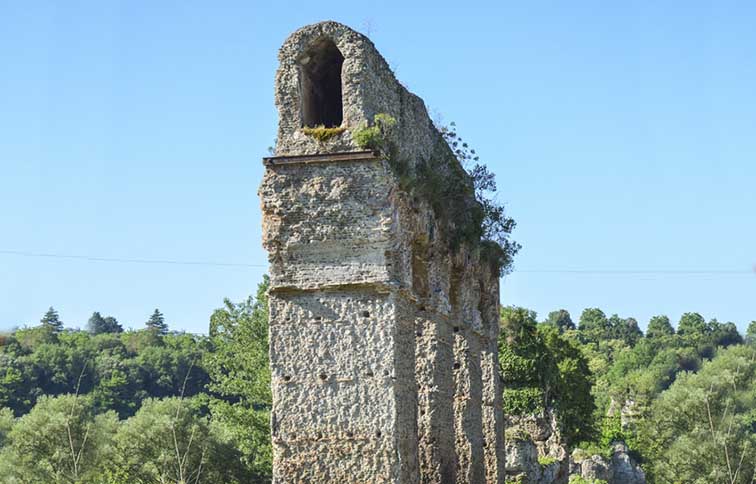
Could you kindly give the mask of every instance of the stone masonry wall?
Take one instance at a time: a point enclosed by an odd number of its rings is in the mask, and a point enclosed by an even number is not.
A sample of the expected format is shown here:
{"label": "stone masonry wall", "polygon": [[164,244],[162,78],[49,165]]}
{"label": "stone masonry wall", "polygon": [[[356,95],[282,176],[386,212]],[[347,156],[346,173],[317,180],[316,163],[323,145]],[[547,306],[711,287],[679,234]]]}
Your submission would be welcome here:
{"label": "stone masonry wall", "polygon": [[[428,202],[402,190],[393,165],[381,156],[360,150],[350,134],[379,113],[388,113],[397,120],[396,155],[409,170],[438,151],[442,139],[430,121],[422,101],[399,84],[369,39],[334,21],[307,26],[292,34],[280,50],[275,99],[279,110],[279,131],[275,157],[268,158],[260,193],[263,215],[263,243],[270,260],[270,357],[273,393],[272,426],[274,483],[314,483],[479,484],[504,482],[504,433],[497,359],[498,313],[498,274],[481,258],[479,249],[463,244],[452,249],[443,235],[444,226]],[[335,44],[344,59],[340,74],[344,132],[320,142],[302,132],[301,67],[325,39]]]}

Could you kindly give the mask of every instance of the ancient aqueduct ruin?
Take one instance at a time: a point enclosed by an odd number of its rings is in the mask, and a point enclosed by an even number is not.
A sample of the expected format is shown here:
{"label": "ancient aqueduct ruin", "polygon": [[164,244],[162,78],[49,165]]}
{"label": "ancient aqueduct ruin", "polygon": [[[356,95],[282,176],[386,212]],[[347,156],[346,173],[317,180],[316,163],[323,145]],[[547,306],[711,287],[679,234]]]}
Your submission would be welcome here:
{"label": "ancient aqueduct ruin", "polygon": [[[326,21],[294,31],[281,48],[275,90],[279,121],[276,155],[265,159],[265,175],[260,189],[264,230],[263,240],[270,259],[270,357],[273,397],[271,424],[276,484],[309,483],[471,483],[504,483],[504,431],[497,357],[499,291],[498,274],[474,244],[449,244],[449,229],[455,222],[441,219],[429,198],[407,189],[406,180],[417,179],[420,164],[442,159],[433,169],[444,174],[461,172],[459,165],[430,119],[422,100],[404,89],[369,39],[341,24]],[[360,147],[353,139],[354,130],[374,124],[376,114],[386,114],[397,122],[392,131],[392,157]],[[460,211],[475,200],[468,195],[443,203],[457,204]],[[319,138],[304,131],[318,127],[334,129]]]}

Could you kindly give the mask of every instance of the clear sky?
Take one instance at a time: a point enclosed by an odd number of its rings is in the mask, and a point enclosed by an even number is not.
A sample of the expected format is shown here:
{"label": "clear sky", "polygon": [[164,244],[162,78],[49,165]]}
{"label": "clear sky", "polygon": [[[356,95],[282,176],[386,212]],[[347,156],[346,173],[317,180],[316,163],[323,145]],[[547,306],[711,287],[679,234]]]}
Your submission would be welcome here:
{"label": "clear sky", "polygon": [[[663,312],[675,321],[686,310],[737,323],[742,330],[756,313],[756,2],[744,1],[399,2],[147,1],[0,1],[0,328],[35,323],[52,304],[68,326],[83,326],[93,311],[115,316],[128,327],[139,327],[158,306],[174,329],[206,332],[209,314],[227,297],[238,301],[254,291],[268,263],[260,242],[260,209],[256,192],[262,175],[261,159],[276,133],[273,87],[277,50],[288,34],[302,25],[332,18],[370,35],[407,87],[425,99],[430,111],[452,122],[498,176],[500,199],[519,223],[514,236],[523,246],[515,271],[502,282],[502,303],[528,306],[543,316],[557,307],[569,309],[575,320],[586,306],[637,318],[644,327],[649,317]],[[248,264],[243,266],[140,263],[25,256],[17,252],[110,258]]]}

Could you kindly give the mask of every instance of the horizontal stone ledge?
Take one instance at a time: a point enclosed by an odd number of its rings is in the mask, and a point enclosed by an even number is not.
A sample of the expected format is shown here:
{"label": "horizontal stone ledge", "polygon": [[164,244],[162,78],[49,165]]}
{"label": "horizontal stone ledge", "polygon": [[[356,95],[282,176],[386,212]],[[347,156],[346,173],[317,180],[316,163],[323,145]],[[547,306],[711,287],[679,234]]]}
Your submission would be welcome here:
{"label": "horizontal stone ledge", "polygon": [[290,445],[294,445],[303,443],[318,442],[331,442],[335,443],[342,442],[378,442],[383,439],[374,433],[370,433],[368,434],[355,434],[351,436],[346,435],[330,436],[317,436],[289,437],[291,438],[281,437],[272,439],[272,444],[281,446]]}
{"label": "horizontal stone ledge", "polygon": [[305,294],[324,293],[354,292],[369,293],[374,292],[379,295],[386,295],[399,290],[398,285],[392,282],[379,280],[375,281],[358,281],[340,284],[309,285],[285,285],[271,286],[268,294],[275,295]]}
{"label": "horizontal stone ledge", "polygon": [[305,155],[288,155],[268,157],[264,157],[262,161],[265,166],[295,165],[300,164],[325,163],[353,162],[356,161],[378,161],[382,159],[380,155],[373,151],[367,150],[365,151]]}

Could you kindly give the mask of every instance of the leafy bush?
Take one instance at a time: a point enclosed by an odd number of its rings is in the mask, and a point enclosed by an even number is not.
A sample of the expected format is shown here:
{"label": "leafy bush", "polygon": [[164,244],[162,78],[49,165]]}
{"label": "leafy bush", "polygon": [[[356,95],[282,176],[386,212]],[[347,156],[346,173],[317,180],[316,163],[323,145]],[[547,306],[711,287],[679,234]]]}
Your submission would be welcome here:
{"label": "leafy bush", "polygon": [[543,414],[545,410],[544,399],[544,392],[540,388],[534,387],[528,387],[524,388],[505,388],[503,394],[503,410],[506,415],[538,415]]}
{"label": "leafy bush", "polygon": [[379,113],[374,116],[373,125],[364,124],[354,131],[352,135],[355,142],[361,148],[375,151],[388,158],[392,157],[393,151],[390,145],[390,138],[393,130],[397,122],[395,118],[385,113]]}
{"label": "leafy bush", "polygon": [[592,439],[595,433],[593,415],[595,405],[591,390],[592,382],[587,360],[577,346],[561,334],[557,326],[548,324],[537,324],[535,312],[512,306],[501,309],[501,333],[499,341],[499,360],[504,383],[504,412],[511,415],[542,415],[548,406],[556,411],[557,420],[563,437],[568,443]]}

